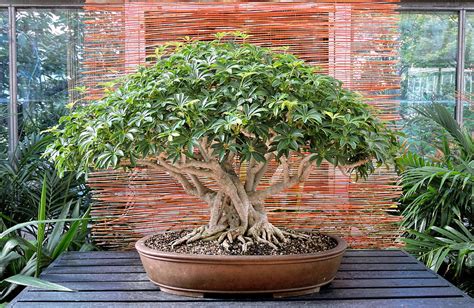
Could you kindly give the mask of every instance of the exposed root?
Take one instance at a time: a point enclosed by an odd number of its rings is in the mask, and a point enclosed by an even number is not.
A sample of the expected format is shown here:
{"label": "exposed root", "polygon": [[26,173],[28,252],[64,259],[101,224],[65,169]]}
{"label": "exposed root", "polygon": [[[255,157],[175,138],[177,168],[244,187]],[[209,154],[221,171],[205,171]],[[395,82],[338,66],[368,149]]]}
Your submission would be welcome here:
{"label": "exposed root", "polygon": [[288,232],[282,230],[281,232],[285,235],[295,239],[306,239],[310,238],[310,236],[305,234],[299,233],[301,234],[296,234]]}
{"label": "exposed root", "polygon": [[223,243],[224,241],[228,241],[228,243],[233,243],[234,241],[235,240],[244,235],[245,232],[246,231],[241,228],[234,228],[224,232],[219,236],[218,241],[219,243]]}
{"label": "exposed root", "polygon": [[288,241],[284,234],[281,230],[277,228],[267,221],[260,221],[251,227],[248,231],[249,235],[257,242],[266,244],[271,247],[275,250],[277,250],[279,246],[283,243]]}
{"label": "exposed root", "polygon": [[268,221],[262,220],[251,227],[246,231],[241,228],[234,228],[229,230],[228,227],[223,225],[211,228],[207,226],[202,226],[193,230],[186,235],[172,242],[170,246],[174,247],[183,244],[191,243],[200,240],[206,241],[217,240],[218,242],[224,249],[229,250],[232,244],[236,241],[240,242],[242,251],[243,253],[247,252],[250,247],[258,243],[266,244],[274,250],[278,250],[278,247],[287,242],[289,237],[302,239],[309,238],[309,236],[304,234],[296,234],[281,230],[270,223]]}
{"label": "exposed root", "polygon": [[176,240],[171,243],[171,247],[173,248],[184,243],[188,244],[199,240],[213,240],[219,236],[222,231],[226,229],[226,226],[217,226],[213,228],[209,228],[206,226],[202,226],[200,227],[195,229],[183,237],[180,238]]}

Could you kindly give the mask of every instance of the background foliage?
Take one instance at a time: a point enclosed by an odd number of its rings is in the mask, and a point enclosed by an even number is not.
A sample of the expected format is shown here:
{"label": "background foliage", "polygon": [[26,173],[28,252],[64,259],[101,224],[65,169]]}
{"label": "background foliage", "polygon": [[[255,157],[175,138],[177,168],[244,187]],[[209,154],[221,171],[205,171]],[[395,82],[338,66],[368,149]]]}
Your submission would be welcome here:
{"label": "background foliage", "polygon": [[[83,43],[83,31],[82,10],[76,9],[61,9],[19,8],[16,15],[17,55],[17,70],[19,133],[20,140],[32,133],[37,133],[57,123],[59,118],[67,113],[66,103],[76,100],[75,88],[79,71],[79,62],[82,57]],[[7,104],[9,100],[8,23],[7,9],[0,9],[0,16],[0,158],[5,158],[7,151]]]}
{"label": "background foliage", "polygon": [[[52,207],[47,205],[48,195],[48,190],[47,174],[43,180],[37,216],[37,220],[21,223],[7,229],[5,219],[10,222],[9,217],[2,215],[0,222],[0,300],[7,300],[15,296],[18,285],[31,285],[36,287],[57,290],[68,291],[64,287],[38,279],[41,270],[63,253],[69,250],[87,251],[94,248],[88,241],[88,209],[85,213],[81,213],[81,206],[82,202],[80,198],[76,201],[64,199],[61,208],[61,212],[53,219],[47,219],[47,209]],[[25,234],[26,229],[29,233]]]}
{"label": "background foliage", "polygon": [[[447,107],[450,113],[454,115],[454,111],[456,91],[457,42],[456,38],[458,30],[458,15],[453,12],[408,12],[401,13],[400,22],[400,55],[399,70],[401,78],[400,105],[400,114],[401,118],[399,122],[402,126],[409,149],[421,155],[432,155],[437,152],[433,145],[436,138],[436,127],[431,121],[420,121],[420,117],[413,107],[417,108],[435,101]],[[464,76],[465,80],[465,95],[464,120],[466,129],[472,133],[474,126],[474,106],[472,99],[474,81],[472,72],[474,47],[473,42],[474,33],[472,29],[474,22],[474,17],[473,13],[467,13],[466,51]]]}
{"label": "background foliage", "polygon": [[438,104],[434,104],[418,110],[421,117],[432,122],[436,127],[438,134],[436,144],[438,155],[434,158],[422,157],[415,153],[409,152],[399,159],[398,163],[401,171],[401,182],[404,192],[404,197],[401,204],[404,218],[401,226],[407,229],[406,249],[416,255],[435,271],[441,272],[472,294],[474,285],[473,274],[474,264],[474,144],[472,136],[466,129],[460,127],[446,108]]}
{"label": "background foliage", "polygon": [[[90,243],[88,228],[89,195],[83,178],[78,178],[75,172],[65,174],[64,178],[60,178],[52,163],[41,156],[52,139],[49,135],[33,134],[28,136],[18,145],[15,160],[0,160],[0,191],[2,196],[0,203],[2,210],[0,214],[0,277],[0,300],[5,300],[13,297],[17,290],[18,284],[39,284],[44,288],[57,288],[57,286],[31,279],[25,276],[38,276],[42,269],[64,252],[70,250],[89,250],[94,248]],[[46,220],[52,223],[37,223]]]}

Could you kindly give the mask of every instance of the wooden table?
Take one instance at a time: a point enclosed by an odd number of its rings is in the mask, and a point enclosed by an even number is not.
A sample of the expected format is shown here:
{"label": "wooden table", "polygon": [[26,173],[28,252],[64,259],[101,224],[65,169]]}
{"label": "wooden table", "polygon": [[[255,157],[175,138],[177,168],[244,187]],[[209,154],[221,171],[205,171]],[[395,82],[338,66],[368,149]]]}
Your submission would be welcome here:
{"label": "wooden table", "polygon": [[347,250],[336,279],[328,286],[322,288],[320,293],[308,296],[280,299],[261,297],[239,297],[204,298],[198,299],[176,296],[160,292],[158,287],[148,281],[136,252],[73,252],[65,254],[48,267],[42,275],[44,279],[61,284],[77,291],[73,292],[54,292],[26,288],[10,303],[11,307],[174,307],[239,307],[243,306],[260,307],[290,306],[354,307],[474,307],[474,300],[406,253],[399,250]]}

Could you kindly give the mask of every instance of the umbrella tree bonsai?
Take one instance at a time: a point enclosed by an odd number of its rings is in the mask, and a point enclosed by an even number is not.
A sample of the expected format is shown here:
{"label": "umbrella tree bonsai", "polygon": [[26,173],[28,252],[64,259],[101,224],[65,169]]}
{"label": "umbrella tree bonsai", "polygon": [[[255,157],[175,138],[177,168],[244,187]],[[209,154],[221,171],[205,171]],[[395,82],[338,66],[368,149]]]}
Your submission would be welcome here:
{"label": "umbrella tree bonsai", "polygon": [[[368,176],[377,165],[388,163],[397,148],[396,136],[376,116],[360,95],[343,88],[341,82],[329,76],[317,73],[317,69],[288,53],[223,39],[219,33],[216,40],[208,42],[194,41],[164,45],[156,50],[156,61],[121,79],[101,100],[78,108],[60,120],[60,125],[52,129],[57,138],[47,152],[62,172],[71,169],[87,172],[90,168],[98,169],[142,165],[164,171],[180,183],[186,192],[203,200],[210,206],[210,222],[173,242],[172,246],[204,239],[215,239],[225,246],[235,240],[241,241],[243,251],[254,242],[265,243],[275,249],[291,235],[271,224],[268,220],[264,205],[265,199],[306,180],[314,167],[326,160],[346,173],[354,171],[358,176]],[[278,164],[279,180],[269,186],[258,187],[272,159]],[[236,158],[247,165],[245,179],[241,179],[233,165]],[[203,183],[206,178],[212,178],[217,185],[212,189]]]}

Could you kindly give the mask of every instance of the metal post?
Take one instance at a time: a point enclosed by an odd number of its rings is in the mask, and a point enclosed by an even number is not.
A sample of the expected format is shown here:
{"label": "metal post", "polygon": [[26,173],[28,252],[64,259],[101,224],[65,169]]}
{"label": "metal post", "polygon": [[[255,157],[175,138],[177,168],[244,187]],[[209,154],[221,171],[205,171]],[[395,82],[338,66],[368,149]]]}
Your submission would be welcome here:
{"label": "metal post", "polygon": [[455,117],[456,120],[461,126],[463,121],[463,101],[465,81],[464,74],[465,58],[465,54],[466,18],[466,9],[459,9],[458,28],[457,56],[456,81],[456,88],[457,96],[456,94]]}
{"label": "metal post", "polygon": [[18,142],[18,125],[17,96],[17,66],[16,43],[16,8],[13,6],[9,6],[8,9],[9,20],[8,18],[9,28],[8,34],[9,50],[9,96],[10,98],[8,106],[8,154],[10,159],[13,159]]}

